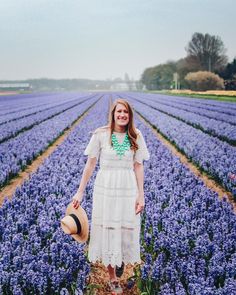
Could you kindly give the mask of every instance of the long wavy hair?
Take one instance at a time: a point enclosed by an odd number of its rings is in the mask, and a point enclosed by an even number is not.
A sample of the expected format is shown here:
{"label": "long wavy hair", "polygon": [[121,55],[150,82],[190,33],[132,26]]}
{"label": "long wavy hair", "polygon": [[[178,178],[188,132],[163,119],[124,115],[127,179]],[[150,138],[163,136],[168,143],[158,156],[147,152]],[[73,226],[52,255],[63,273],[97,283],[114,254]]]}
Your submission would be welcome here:
{"label": "long wavy hair", "polygon": [[109,116],[109,123],[107,127],[109,128],[110,132],[110,144],[112,147],[112,142],[111,137],[114,130],[115,124],[114,115],[116,108],[118,104],[122,104],[128,110],[129,116],[129,121],[127,125],[126,124],[126,129],[129,139],[131,145],[130,148],[130,149],[135,151],[134,152],[138,149],[138,145],[136,142],[136,141],[138,134],[134,125],[134,119],[133,110],[131,106],[127,100],[120,98],[114,101],[110,109]]}

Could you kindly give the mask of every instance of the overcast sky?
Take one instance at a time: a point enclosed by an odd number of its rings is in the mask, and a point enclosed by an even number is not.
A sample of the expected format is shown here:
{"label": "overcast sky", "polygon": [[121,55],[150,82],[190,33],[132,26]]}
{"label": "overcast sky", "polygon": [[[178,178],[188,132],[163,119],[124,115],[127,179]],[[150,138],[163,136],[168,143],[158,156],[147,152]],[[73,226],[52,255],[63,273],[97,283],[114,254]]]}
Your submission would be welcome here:
{"label": "overcast sky", "polygon": [[46,77],[51,78],[77,78],[100,79],[113,79],[117,77],[123,78],[126,72],[130,78],[139,79],[144,69],[171,60],[176,60],[186,56],[185,48],[194,32],[207,33],[220,36],[226,48],[230,62],[236,55],[236,40],[235,36],[236,20],[236,0],[114,0],[0,0],[0,80],[21,79]]}

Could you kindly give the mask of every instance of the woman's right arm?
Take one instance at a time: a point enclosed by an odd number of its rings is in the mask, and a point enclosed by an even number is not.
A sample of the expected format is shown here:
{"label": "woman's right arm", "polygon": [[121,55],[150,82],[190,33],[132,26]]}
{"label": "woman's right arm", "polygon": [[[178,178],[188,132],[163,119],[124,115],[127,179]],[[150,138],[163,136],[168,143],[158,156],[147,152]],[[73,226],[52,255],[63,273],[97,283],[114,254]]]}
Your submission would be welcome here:
{"label": "woman's right arm", "polygon": [[82,176],[79,187],[76,193],[72,198],[74,207],[76,209],[79,207],[81,202],[83,198],[83,193],[90,178],[96,166],[96,164],[97,158],[95,157],[92,158],[88,157],[86,164],[84,168]]}

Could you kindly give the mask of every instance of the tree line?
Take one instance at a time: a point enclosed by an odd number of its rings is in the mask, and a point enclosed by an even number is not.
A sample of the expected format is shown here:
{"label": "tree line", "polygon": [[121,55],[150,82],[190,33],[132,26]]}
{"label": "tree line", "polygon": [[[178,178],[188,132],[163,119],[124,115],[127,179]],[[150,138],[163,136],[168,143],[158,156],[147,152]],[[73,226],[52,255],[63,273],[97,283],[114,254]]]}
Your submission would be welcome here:
{"label": "tree line", "polygon": [[195,32],[185,48],[187,56],[176,61],[167,61],[166,63],[157,65],[153,67],[147,68],[144,71],[141,78],[141,82],[145,85],[148,90],[154,90],[188,88],[195,90],[222,89],[231,90],[236,90],[236,57],[232,62],[228,62],[228,58],[226,54],[226,49],[223,42],[219,36],[217,36]]}

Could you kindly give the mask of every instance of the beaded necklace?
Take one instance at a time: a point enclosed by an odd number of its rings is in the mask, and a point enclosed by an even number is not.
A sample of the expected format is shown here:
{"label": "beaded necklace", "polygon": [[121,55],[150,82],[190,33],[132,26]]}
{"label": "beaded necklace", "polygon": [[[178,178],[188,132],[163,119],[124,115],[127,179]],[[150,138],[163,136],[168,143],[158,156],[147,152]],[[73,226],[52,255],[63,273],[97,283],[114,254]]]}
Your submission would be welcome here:
{"label": "beaded necklace", "polygon": [[115,134],[113,132],[111,137],[113,146],[113,150],[116,150],[116,153],[119,157],[120,160],[122,155],[123,157],[125,152],[125,151],[129,149],[131,145],[130,146],[129,136],[128,138],[128,134],[126,131],[126,134],[122,144],[119,144],[119,143]]}

